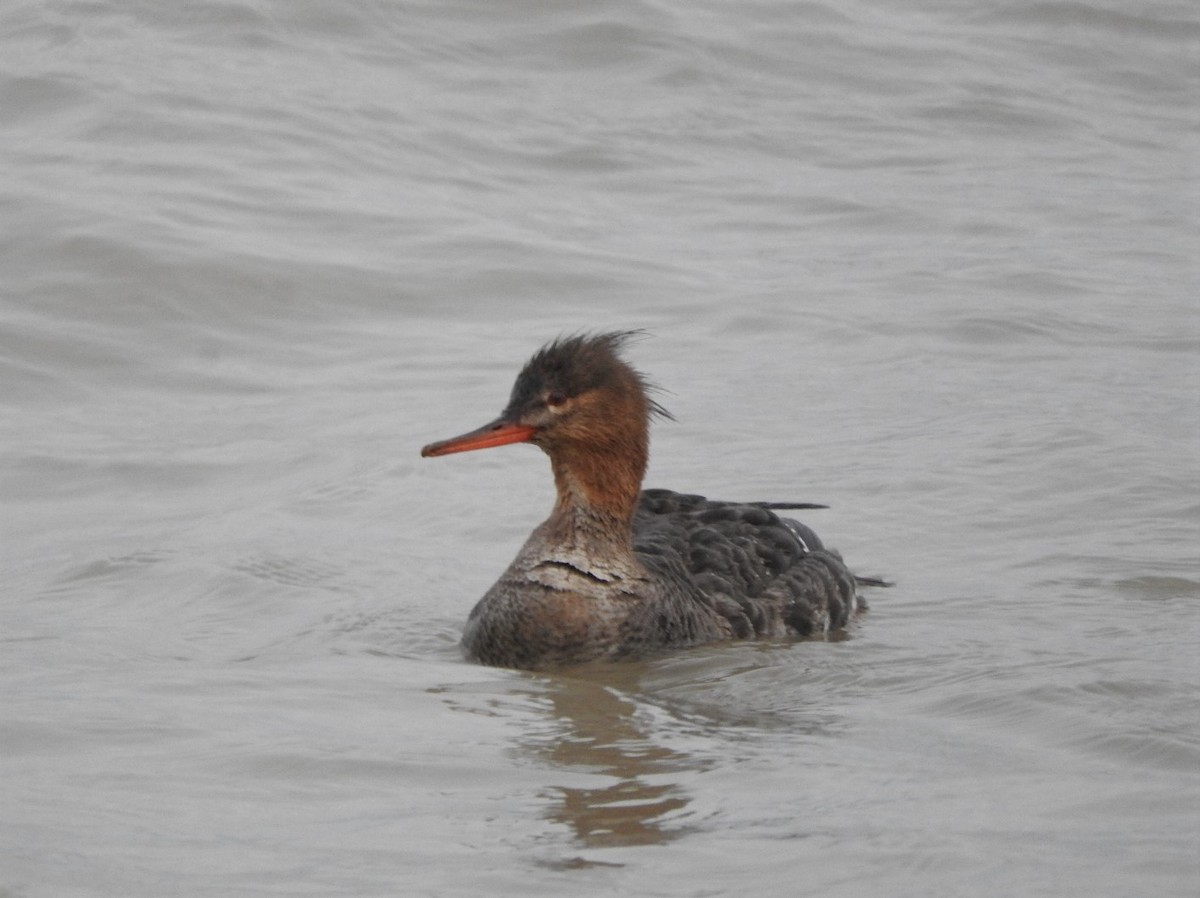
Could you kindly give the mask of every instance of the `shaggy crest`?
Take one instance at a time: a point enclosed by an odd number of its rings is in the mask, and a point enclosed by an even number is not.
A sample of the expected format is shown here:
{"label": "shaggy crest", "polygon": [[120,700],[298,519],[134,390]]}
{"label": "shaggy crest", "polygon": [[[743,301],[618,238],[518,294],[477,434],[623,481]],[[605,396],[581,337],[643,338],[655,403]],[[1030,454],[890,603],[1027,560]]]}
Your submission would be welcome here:
{"label": "shaggy crest", "polygon": [[593,334],[581,334],[558,338],[540,349],[526,364],[516,379],[507,410],[512,411],[522,408],[535,398],[535,392],[539,389],[571,398],[594,389],[619,387],[625,378],[632,376],[647,397],[647,406],[651,415],[673,420],[673,416],[662,405],[650,398],[648,394],[663,392],[621,357],[621,352],[630,341],[645,335],[643,331],[628,330]]}

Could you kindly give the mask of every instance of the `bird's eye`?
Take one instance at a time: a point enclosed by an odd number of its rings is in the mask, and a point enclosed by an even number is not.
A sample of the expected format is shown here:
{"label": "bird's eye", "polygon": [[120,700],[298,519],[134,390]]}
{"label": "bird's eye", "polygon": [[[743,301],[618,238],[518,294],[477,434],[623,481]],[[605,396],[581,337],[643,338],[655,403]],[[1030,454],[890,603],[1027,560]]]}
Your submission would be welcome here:
{"label": "bird's eye", "polygon": [[552,409],[560,409],[567,403],[567,398],[565,394],[556,391],[547,394],[545,402],[547,406]]}

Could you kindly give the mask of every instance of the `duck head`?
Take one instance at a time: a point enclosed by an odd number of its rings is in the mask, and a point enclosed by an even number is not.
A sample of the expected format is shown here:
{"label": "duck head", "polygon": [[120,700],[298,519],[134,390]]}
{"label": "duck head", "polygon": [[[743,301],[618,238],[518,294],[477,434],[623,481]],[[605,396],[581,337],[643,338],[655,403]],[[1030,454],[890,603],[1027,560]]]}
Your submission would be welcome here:
{"label": "duck head", "polygon": [[611,505],[614,498],[631,513],[648,459],[649,420],[653,415],[671,416],[647,394],[653,389],[642,375],[621,358],[620,351],[637,332],[624,331],[561,338],[541,348],[526,364],[517,377],[507,406],[497,419],[469,432],[425,446],[420,453],[426,458],[526,441],[540,447],[550,456],[561,503],[574,501],[596,506]]}

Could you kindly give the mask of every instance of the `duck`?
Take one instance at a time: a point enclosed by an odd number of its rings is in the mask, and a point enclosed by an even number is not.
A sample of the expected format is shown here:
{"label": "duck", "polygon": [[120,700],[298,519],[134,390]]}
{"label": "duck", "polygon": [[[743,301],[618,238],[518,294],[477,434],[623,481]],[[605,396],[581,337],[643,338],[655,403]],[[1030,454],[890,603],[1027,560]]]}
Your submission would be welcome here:
{"label": "duck", "polygon": [[537,351],[519,372],[500,417],[474,430],[424,446],[420,455],[429,458],[520,443],[534,444],[548,456],[557,494],[548,518],[534,529],[509,566],[471,610],[461,638],[467,659],[494,667],[539,670],[593,662],[644,659],[687,647],[743,640],[798,640],[828,637],[843,630],[866,606],[858,588],[889,583],[852,574],[837,551],[826,547],[814,531],[780,511],[826,507],[812,503],[721,501],[665,489],[643,489],[652,419],[672,417],[651,395],[658,391],[623,355],[636,330],[560,336]]}

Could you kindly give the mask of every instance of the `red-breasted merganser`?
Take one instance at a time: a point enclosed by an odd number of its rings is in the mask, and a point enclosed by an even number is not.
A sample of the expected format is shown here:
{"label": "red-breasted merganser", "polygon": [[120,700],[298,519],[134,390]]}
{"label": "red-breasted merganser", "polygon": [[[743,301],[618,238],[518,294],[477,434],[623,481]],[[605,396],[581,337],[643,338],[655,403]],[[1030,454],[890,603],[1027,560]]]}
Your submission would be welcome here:
{"label": "red-breasted merganser", "polygon": [[549,455],[558,497],[549,518],[535,529],[509,567],[472,610],[462,638],[467,657],[494,666],[535,669],[602,659],[645,657],[669,648],[736,639],[822,636],[843,627],[863,604],[856,587],[883,582],[854,577],[835,550],[827,549],[807,526],[775,514],[776,509],[823,507],[798,503],[724,502],[662,490],[640,490],[647,463],[650,418],[669,414],[648,396],[647,380],[619,356],[632,331],[560,338],[537,351],[517,377],[508,405],[498,419],[466,434],[423,447],[424,458],[521,442],[534,443]]}

